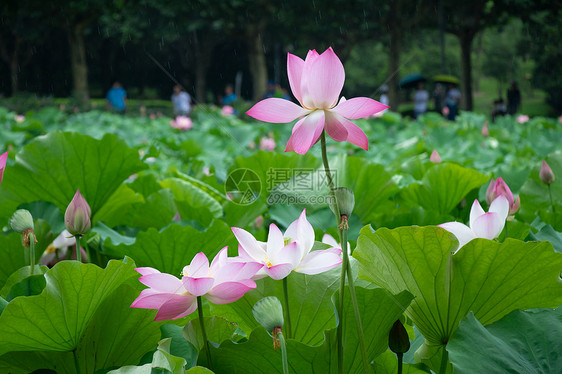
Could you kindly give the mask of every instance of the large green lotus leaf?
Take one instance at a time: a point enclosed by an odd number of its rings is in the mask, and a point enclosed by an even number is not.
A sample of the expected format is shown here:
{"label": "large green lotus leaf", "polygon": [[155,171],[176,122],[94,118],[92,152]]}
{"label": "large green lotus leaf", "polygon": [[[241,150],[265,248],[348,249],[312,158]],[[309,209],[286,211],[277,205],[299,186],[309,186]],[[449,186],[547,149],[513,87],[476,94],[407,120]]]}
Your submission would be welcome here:
{"label": "large green lotus leaf", "polygon": [[126,224],[131,218],[131,213],[137,206],[142,204],[146,201],[142,194],[137,193],[131,188],[129,184],[121,184],[108,200],[106,204],[99,210],[96,216],[97,221],[102,222],[109,227],[113,227]]}
{"label": "large green lotus leaf", "polygon": [[117,257],[129,256],[134,259],[137,265],[141,267],[152,267],[164,272],[179,276],[184,266],[188,265],[198,252],[204,252],[210,260],[225,246],[237,247],[235,239],[229,227],[223,221],[216,220],[204,231],[199,231],[192,227],[173,224],[160,231],[153,228],[138,233],[136,241],[130,245],[125,244],[113,245],[109,239],[103,243],[107,254]]}
{"label": "large green lotus leaf", "polygon": [[516,310],[494,323],[485,327],[471,314],[461,321],[460,325],[447,346],[455,372],[460,374],[468,373],[558,373],[562,367],[562,307],[555,310],[543,309],[526,311]]}
{"label": "large green lotus leaf", "polygon": [[214,218],[220,218],[223,214],[223,210],[221,204],[212,196],[197,186],[182,179],[176,178],[170,178],[160,182],[162,186],[171,190],[178,210],[182,220],[196,220],[203,225],[208,225]]}
{"label": "large green lotus leaf", "polygon": [[23,148],[16,157],[16,164],[5,170],[3,182],[0,186],[0,213],[10,215],[20,204],[40,200],[54,203],[63,213],[78,188],[89,204],[93,215],[100,209],[125,179],[147,166],[139,158],[137,151],[128,148],[123,140],[112,134],[107,134],[100,140],[75,133],[67,133],[56,131],[35,139]]}
{"label": "large green lotus leaf", "polygon": [[[4,285],[0,290],[0,296],[6,298],[10,291],[12,287],[26,278],[30,276],[30,265],[21,268],[16,271],[9,277]],[[34,275],[46,273],[49,269],[48,267],[39,265],[34,265]]]}
{"label": "large green lotus leaf", "polygon": [[98,308],[120,285],[136,276],[134,265],[130,260],[126,263],[112,260],[104,270],[92,264],[83,264],[73,261],[65,261],[57,263],[50,271],[45,274],[47,285],[44,291],[39,295],[30,297],[14,299],[4,311],[0,317],[0,354],[12,351],[35,351],[39,350],[62,351],[67,351],[75,349],[79,341]]}
{"label": "large green lotus leaf", "polygon": [[[223,318],[215,316],[203,318],[205,325],[207,340],[218,345],[228,339],[232,339],[238,327],[236,323],[230,322]],[[183,328],[183,335],[188,342],[190,343],[200,352],[204,346],[199,318],[188,321],[190,322]]]}
{"label": "large green lotus leaf", "polygon": [[368,225],[362,229],[354,255],[359,262],[359,276],[395,293],[406,289],[416,297],[406,312],[431,345],[441,345],[449,340],[461,319],[472,311],[482,324],[490,324],[517,308],[556,307],[562,303],[562,283],[559,276],[562,265],[562,254],[555,253],[548,242],[524,242],[508,238],[504,243],[481,239],[475,239],[464,246],[454,255],[450,255],[457,245],[456,237],[439,227],[404,227],[391,230],[383,228],[374,232]]}
{"label": "large green lotus leaf", "polygon": [[76,362],[80,367],[80,372],[92,372],[113,367],[137,363],[146,352],[152,349],[160,337],[159,323],[153,323],[154,311],[139,309],[131,309],[130,305],[138,295],[141,287],[136,281],[135,263],[130,262],[110,261],[105,270],[93,265],[67,261],[59,263],[46,274],[47,286],[41,295],[14,299],[6,308],[0,317],[0,353],[4,354],[0,359],[1,363],[13,369],[32,371],[39,369],[50,369],[60,373],[76,373]]}
{"label": "large green lotus leaf", "polygon": [[[289,306],[291,314],[291,321],[295,339],[305,344],[312,345],[322,344],[324,331],[336,327],[332,297],[339,286],[340,269],[337,268],[317,275],[309,275],[293,272],[288,276]],[[225,317],[228,321],[236,321],[242,330],[249,334],[255,328],[259,326],[252,313],[252,309],[257,302],[267,296],[276,296],[283,302],[283,292],[282,281],[276,281],[268,277],[256,281],[257,288],[246,293],[243,298],[233,303],[222,305],[211,304],[211,313]]]}
{"label": "large green lotus leaf", "polygon": [[[528,222],[532,222],[538,214],[541,220],[549,224],[557,231],[562,231],[562,151],[557,151],[545,158],[546,161],[553,171],[555,178],[554,182],[550,186],[550,192],[548,186],[542,183],[539,178],[540,164],[537,164],[531,172],[529,177],[523,186],[520,191],[521,204],[521,208],[518,213],[522,218]],[[552,195],[552,203],[551,205],[550,194]],[[552,204],[554,205],[554,210]]]}
{"label": "large green lotus leaf", "polygon": [[465,168],[458,165],[447,163],[441,163],[429,169],[420,184],[413,184],[401,191],[404,198],[429,210],[434,210],[444,214],[448,213],[472,190],[478,188],[489,180],[489,178],[475,170]]}
{"label": "large green lotus leaf", "polygon": [[550,225],[546,225],[540,229],[537,233],[530,232],[530,236],[535,240],[547,241],[551,242],[555,250],[556,251],[562,253],[562,233],[555,231]]}
{"label": "large green lotus leaf", "polygon": [[[242,343],[225,342],[218,349],[212,347],[213,370],[218,373],[282,373],[281,352],[273,350],[272,339],[262,327],[257,327],[251,334],[248,342]],[[408,305],[412,298],[411,294],[404,292],[394,296],[383,289],[367,289],[356,287],[358,301],[365,337],[366,348],[369,362],[387,349],[388,334],[394,322],[403,312],[401,305]],[[297,373],[337,373],[337,367],[336,330],[325,331],[323,344],[316,346],[307,345],[292,339],[288,339],[288,358],[290,371]],[[344,373],[350,373],[361,372],[362,368],[361,357],[352,304],[347,291],[343,309],[346,317],[344,325]],[[204,356],[199,358],[204,361]]]}
{"label": "large green lotus leaf", "polygon": [[146,197],[145,203],[136,205],[129,213],[125,221],[126,225],[143,229],[154,228],[162,228],[169,224],[172,220],[177,211],[177,209],[172,192],[167,189],[162,189]]}
{"label": "large green lotus leaf", "polygon": [[12,233],[8,235],[0,235],[0,286],[3,286],[11,275],[19,269],[30,264],[26,261],[24,249],[21,240],[21,234],[17,233]]}
{"label": "large green lotus leaf", "polygon": [[260,184],[260,200],[264,201],[271,189],[276,185],[284,182],[290,179],[296,173],[305,173],[315,171],[319,166],[321,162],[311,155],[283,154],[270,152],[260,151],[249,157],[237,157],[234,164],[229,170],[230,173],[237,169],[249,169],[256,174]]}
{"label": "large green lotus leaf", "polygon": [[387,173],[382,165],[372,164],[363,158],[342,156],[337,157],[331,166],[337,180],[337,186],[350,188],[354,192],[355,200],[355,207],[353,213],[357,215],[364,224],[372,222],[375,216],[382,210],[390,209],[392,206],[387,206],[389,197],[397,193],[398,189],[391,179],[391,175]]}

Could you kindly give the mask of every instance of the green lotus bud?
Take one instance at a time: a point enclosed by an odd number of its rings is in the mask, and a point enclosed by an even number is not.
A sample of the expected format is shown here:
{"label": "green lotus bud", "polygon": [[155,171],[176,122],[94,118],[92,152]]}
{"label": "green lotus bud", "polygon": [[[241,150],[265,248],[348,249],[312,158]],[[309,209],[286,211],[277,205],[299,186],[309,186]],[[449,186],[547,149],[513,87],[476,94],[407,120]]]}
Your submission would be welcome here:
{"label": "green lotus bud", "polygon": [[87,202],[78,190],[66,210],[65,215],[65,225],[70,234],[75,235],[84,235],[90,230],[91,226],[90,215],[91,217],[91,210]]}
{"label": "green lotus bud", "polygon": [[282,305],[278,298],[273,296],[269,296],[271,297],[266,297],[258,301],[254,306],[252,310],[254,317],[258,323],[266,329],[270,335],[271,335],[275,328],[283,327],[284,322]]}
{"label": "green lotus bud", "polygon": [[[355,202],[354,198],[354,194],[352,190],[346,187],[339,187],[335,189],[335,194],[339,210],[340,215],[350,216],[353,210]],[[334,212],[333,204],[330,204],[330,209]]]}
{"label": "green lotus bud", "polygon": [[10,220],[10,225],[13,230],[19,233],[23,233],[24,231],[29,229],[34,230],[34,225],[33,218],[31,214],[28,210],[22,209],[18,209],[13,215]]}
{"label": "green lotus bud", "polygon": [[389,346],[390,350],[397,354],[402,354],[408,351],[410,347],[410,342],[407,331],[399,319],[393,325],[390,331],[389,336]]}

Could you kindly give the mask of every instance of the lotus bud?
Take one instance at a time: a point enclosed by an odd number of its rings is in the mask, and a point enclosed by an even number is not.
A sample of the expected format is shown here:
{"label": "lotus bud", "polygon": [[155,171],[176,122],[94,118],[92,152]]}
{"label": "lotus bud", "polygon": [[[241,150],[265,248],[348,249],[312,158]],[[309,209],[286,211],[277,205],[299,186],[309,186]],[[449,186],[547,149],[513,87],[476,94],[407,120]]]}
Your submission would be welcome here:
{"label": "lotus bud", "polygon": [[13,230],[19,233],[23,233],[25,230],[29,229],[34,230],[34,225],[33,218],[31,214],[28,210],[22,209],[18,209],[13,215],[10,220],[10,225]]}
{"label": "lotus bud", "polygon": [[6,152],[1,155],[0,156],[0,183],[2,182],[4,170],[5,169],[8,153],[9,152]]}
{"label": "lotus bud", "polygon": [[410,341],[406,330],[400,320],[397,320],[393,325],[389,333],[389,343],[388,343],[390,350],[396,354],[402,354],[408,351],[410,347]]}
{"label": "lotus bud", "polygon": [[544,184],[549,185],[553,183],[555,179],[555,176],[552,170],[548,164],[544,161],[543,160],[539,174],[540,179]]}
{"label": "lotus bud", "polygon": [[258,301],[254,306],[252,310],[254,317],[258,323],[266,329],[271,336],[275,328],[282,328],[284,324],[283,311],[281,303],[277,297],[271,296],[270,297],[266,297]]}
{"label": "lotus bud", "polygon": [[430,161],[433,163],[439,163],[441,162],[441,158],[437,150],[433,150],[430,156]]}
{"label": "lotus bud", "polygon": [[[352,190],[346,187],[339,187],[335,189],[336,202],[338,206],[340,215],[350,216],[353,210],[355,201],[354,200],[354,194]],[[334,212],[333,202],[330,205],[331,210]]]}
{"label": "lotus bud", "polygon": [[484,126],[482,128],[481,132],[484,137],[489,137],[490,133],[489,135],[489,130],[487,125],[485,123]]}
{"label": "lotus bud", "polygon": [[91,226],[90,215],[91,217],[91,210],[87,202],[78,190],[66,210],[65,215],[65,225],[70,234],[75,236],[77,235],[81,236],[85,234],[90,230]]}
{"label": "lotus bud", "polygon": [[[22,245],[27,248],[29,248],[31,243],[30,235],[33,234],[34,226],[33,218],[30,212],[24,209],[19,209],[14,213],[9,222],[12,229],[17,232],[22,234]],[[36,237],[33,241],[37,242]]]}
{"label": "lotus bud", "polygon": [[496,198],[500,196],[504,196],[508,201],[510,209],[509,210],[509,214],[513,214],[517,212],[520,206],[520,198],[515,199],[513,194],[508,186],[500,176],[497,180],[492,179],[487,189],[486,196],[486,200],[488,204],[491,204]]}

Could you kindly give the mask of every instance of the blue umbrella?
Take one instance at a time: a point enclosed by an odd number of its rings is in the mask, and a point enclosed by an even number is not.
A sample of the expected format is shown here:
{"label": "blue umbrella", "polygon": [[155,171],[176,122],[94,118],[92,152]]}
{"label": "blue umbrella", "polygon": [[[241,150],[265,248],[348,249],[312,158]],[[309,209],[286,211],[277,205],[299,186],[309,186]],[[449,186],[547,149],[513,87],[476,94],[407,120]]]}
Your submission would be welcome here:
{"label": "blue umbrella", "polygon": [[419,74],[411,74],[402,79],[399,83],[399,87],[401,88],[405,88],[414,86],[419,82],[424,82],[427,80],[423,75]]}

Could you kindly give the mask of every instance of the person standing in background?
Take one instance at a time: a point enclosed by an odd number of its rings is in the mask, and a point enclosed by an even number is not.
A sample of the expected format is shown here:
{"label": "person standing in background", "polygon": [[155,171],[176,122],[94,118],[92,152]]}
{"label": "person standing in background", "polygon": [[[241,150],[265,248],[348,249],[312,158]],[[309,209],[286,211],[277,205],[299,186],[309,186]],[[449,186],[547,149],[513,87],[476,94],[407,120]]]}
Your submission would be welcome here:
{"label": "person standing in background", "polygon": [[418,82],[418,88],[414,95],[414,115],[417,119],[419,115],[424,114],[427,110],[427,103],[429,99],[429,94],[427,90],[425,90],[423,82]]}
{"label": "person standing in background", "polygon": [[514,80],[511,84],[511,85],[507,91],[507,113],[511,115],[514,115],[519,110],[521,103],[521,94],[516,82]]}
{"label": "person standing in background", "polygon": [[450,83],[446,96],[445,103],[448,109],[447,119],[454,121],[458,114],[459,108],[459,103],[462,95],[458,88],[454,85]]}
{"label": "person standing in background", "polygon": [[175,85],[173,88],[173,93],[171,97],[172,102],[174,107],[174,114],[177,116],[186,116],[190,113],[191,109],[191,98],[189,94],[181,89],[180,85]]}
{"label": "person standing in background", "polygon": [[107,93],[106,97],[108,108],[116,111],[121,114],[124,114],[126,110],[126,92],[119,81],[115,80],[112,86]]}

